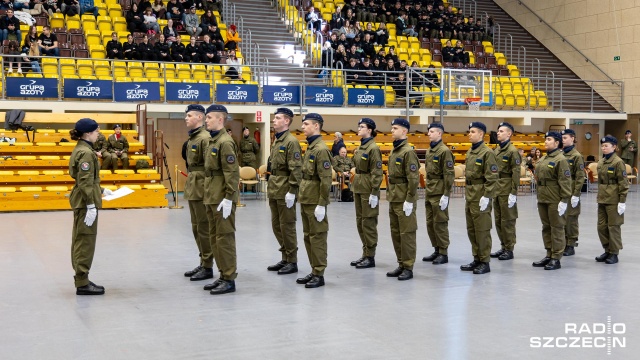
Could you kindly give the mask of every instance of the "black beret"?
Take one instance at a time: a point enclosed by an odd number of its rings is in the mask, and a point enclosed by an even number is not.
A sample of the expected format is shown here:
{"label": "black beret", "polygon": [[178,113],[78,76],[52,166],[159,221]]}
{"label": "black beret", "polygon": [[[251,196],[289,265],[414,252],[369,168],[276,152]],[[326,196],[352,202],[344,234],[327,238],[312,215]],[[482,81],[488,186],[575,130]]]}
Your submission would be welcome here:
{"label": "black beret", "polygon": [[469,124],[469,129],[474,128],[475,128],[482,130],[485,134],[486,132],[486,125],[481,122],[473,122]]}
{"label": "black beret", "polygon": [[613,145],[617,145],[618,142],[616,138],[610,135],[607,135],[601,139],[600,142],[601,144],[605,143],[609,143]]}
{"label": "black beret", "polygon": [[247,130],[249,130],[249,128],[245,126],[245,127],[242,128],[242,131]]}
{"label": "black beret", "polygon": [[631,134],[632,132],[630,130],[626,130],[625,132],[625,136],[627,134]]}
{"label": "black beret", "polygon": [[515,132],[515,130],[514,128],[510,123],[506,122],[502,122],[498,125],[498,129],[503,126],[508,128],[513,132]]}
{"label": "black beret", "polygon": [[76,122],[76,123],[74,127],[75,130],[81,133],[89,133],[94,131],[99,127],[98,123],[94,120],[89,118],[83,118]]}
{"label": "black beret", "polygon": [[571,129],[565,129],[563,130],[562,130],[561,134],[564,135],[571,135],[575,137],[576,135],[575,131]]}
{"label": "black beret", "polygon": [[228,113],[228,112],[225,106],[216,104],[212,104],[214,105],[211,105],[207,108],[206,113],[207,114],[211,112],[219,112]]}
{"label": "black beret", "polygon": [[439,122],[437,123],[436,122],[428,124],[428,129],[437,128],[441,129],[444,133],[444,126],[440,123]]}
{"label": "black beret", "polygon": [[303,121],[308,120],[313,120],[323,123],[324,121],[321,115],[316,113],[308,113],[303,117]]}
{"label": "black beret", "polygon": [[121,128],[121,125],[119,124],[115,124],[113,127],[114,131],[116,128]]}
{"label": "black beret", "polygon": [[375,130],[376,129],[376,125],[375,121],[369,118],[363,118],[359,120],[358,124],[367,124],[369,127],[370,128]]}
{"label": "black beret", "polygon": [[200,112],[205,113],[205,110],[203,106],[201,105],[195,104],[191,104],[186,108],[185,113],[187,113],[191,111],[196,111]]}
{"label": "black beret", "polygon": [[404,127],[408,130],[410,130],[410,124],[406,119],[402,118],[396,118],[392,121],[391,125],[396,125]]}
{"label": "black beret", "polygon": [[545,138],[548,137],[554,138],[554,140],[561,142],[562,142],[562,134],[558,132],[552,131],[545,133]]}
{"label": "black beret", "polygon": [[287,108],[282,107],[276,109],[275,114],[283,114],[291,118],[295,117],[294,116],[293,111]]}

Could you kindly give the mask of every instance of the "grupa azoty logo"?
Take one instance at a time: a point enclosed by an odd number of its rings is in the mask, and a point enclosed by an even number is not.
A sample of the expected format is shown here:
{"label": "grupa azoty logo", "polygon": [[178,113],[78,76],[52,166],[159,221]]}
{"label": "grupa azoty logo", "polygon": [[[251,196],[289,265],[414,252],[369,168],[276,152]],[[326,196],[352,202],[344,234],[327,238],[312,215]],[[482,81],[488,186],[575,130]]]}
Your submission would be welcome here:
{"label": "grupa azoty logo", "polygon": [[357,97],[357,103],[360,104],[371,104],[375,103],[375,95],[371,94],[370,95],[368,90],[364,90],[364,94],[358,94]]}
{"label": "grupa azoty logo", "polygon": [[315,99],[316,97],[316,102],[321,103],[329,103],[333,102],[334,98],[334,94],[328,93],[328,89],[323,89],[321,93],[316,93]]}
{"label": "grupa azoty logo", "polygon": [[86,85],[82,86],[79,86],[76,88],[78,97],[98,97],[100,94],[100,90],[101,90],[99,86],[93,86],[93,83],[89,81],[86,81]]}
{"label": "grupa azoty logo", "polygon": [[293,98],[293,92],[289,91],[286,90],[288,89],[283,87],[280,91],[274,92],[274,101],[281,102],[292,102]]}
{"label": "grupa azoty logo", "polygon": [[126,92],[126,97],[128,100],[131,99],[146,99],[149,95],[149,93],[147,89],[141,89],[141,85],[137,83],[133,89],[127,89]]}
{"label": "grupa azoty logo", "polygon": [[227,91],[227,98],[230,100],[247,100],[248,94],[247,90],[246,92],[244,89],[243,91],[241,86],[236,86],[236,89]]}
{"label": "grupa azoty logo", "polygon": [[196,89],[192,89],[193,86],[187,84],[185,89],[179,89],[178,92],[178,99],[183,100],[194,100],[199,98],[199,90]]}
{"label": "grupa azoty logo", "polygon": [[24,84],[19,87],[20,91],[20,95],[43,95],[45,89],[44,85],[36,84],[38,82],[35,80],[30,80],[28,84]]}

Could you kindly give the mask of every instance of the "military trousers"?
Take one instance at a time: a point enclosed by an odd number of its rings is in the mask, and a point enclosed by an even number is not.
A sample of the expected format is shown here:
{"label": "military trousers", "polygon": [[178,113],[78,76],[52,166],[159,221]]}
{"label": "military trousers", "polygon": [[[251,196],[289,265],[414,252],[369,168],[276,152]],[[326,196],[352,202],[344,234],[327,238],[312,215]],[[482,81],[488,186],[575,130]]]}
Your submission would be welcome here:
{"label": "military trousers", "polygon": [[518,216],[517,203],[510,208],[508,206],[508,195],[500,195],[495,198],[493,202],[494,210],[493,208],[496,229],[501,245],[501,249],[506,250],[513,251],[516,243],[516,220]]}
{"label": "military trousers", "polygon": [[448,211],[448,206],[445,210],[441,210],[439,203],[443,195],[436,195],[432,196],[427,196],[425,200],[426,218],[427,231],[432,247],[437,248],[439,254],[446,255],[448,254],[448,247],[450,243],[448,225],[449,218]]}
{"label": "military trousers", "polygon": [[467,200],[465,206],[465,211],[467,232],[472,248],[472,253],[474,260],[482,262],[490,262],[491,242],[491,236],[490,231],[492,227],[491,211],[492,209],[491,201],[489,203],[484,211],[480,211],[479,201],[475,200]]}
{"label": "military trousers", "polygon": [[78,209],[73,209],[74,219],[72,234],[71,253],[72,266],[75,273],[74,279],[76,287],[81,287],[89,284],[89,273],[94,256],[97,236],[98,216],[97,216],[92,226],[87,226],[84,221],[87,213],[87,208],[80,208]]}
{"label": "military trousers", "polygon": [[101,169],[103,170],[107,170],[111,169],[112,155],[112,154],[107,151],[105,151],[100,155],[102,156],[102,160]]}
{"label": "military trousers", "polygon": [[542,235],[545,248],[547,252],[546,256],[558,260],[562,258],[566,243],[564,228],[566,224],[566,214],[560,217],[558,210],[558,202],[554,203],[538,203],[537,205],[539,214],[542,224]]}
{"label": "military trousers", "polygon": [[377,229],[379,210],[379,205],[372,209],[369,203],[369,194],[354,193],[354,198],[356,218],[357,228],[360,239],[362,243],[362,257],[375,257],[378,241],[378,233]]}
{"label": "military trousers", "polygon": [[622,159],[624,163],[631,166],[632,168],[635,167],[634,160],[634,158],[628,158],[630,159],[624,158]]}
{"label": "military trousers", "polygon": [[565,233],[565,237],[567,241],[567,246],[576,246],[579,236],[579,222],[578,218],[581,210],[581,202],[574,208],[572,208],[570,202],[567,207],[566,218]]}
{"label": "military trousers", "polygon": [[243,167],[247,166],[249,167],[256,168],[256,157],[254,153],[252,152],[248,152],[250,153],[242,153],[242,157],[241,166]]}
{"label": "military trousers", "polygon": [[269,199],[269,205],[271,212],[271,220],[273,233],[280,246],[279,250],[281,254],[282,261],[285,261],[289,263],[297,263],[297,250],[298,252],[296,225],[296,207],[295,203],[291,208],[286,208],[286,203],[284,199]]}
{"label": "military trousers", "polygon": [[416,235],[417,227],[416,206],[415,202],[412,213],[408,216],[405,215],[403,208],[403,202],[391,202],[389,205],[389,215],[392,241],[399,266],[405,269],[412,270],[416,259]]}
{"label": "military trousers", "polygon": [[218,204],[207,204],[206,208],[209,225],[209,236],[213,255],[219,271],[221,280],[234,280],[237,276],[237,263],[235,233],[235,219],[236,205],[235,202],[232,206],[231,214],[225,219],[223,219],[222,212],[217,210]]}
{"label": "military trousers", "polygon": [[621,226],[624,222],[624,215],[619,215],[617,211],[617,204],[602,204],[598,203],[598,221],[597,225],[598,235],[601,243],[606,252],[613,254],[619,254],[619,250],[623,249],[621,234]]}
{"label": "military trousers", "polygon": [[211,246],[209,234],[209,225],[206,208],[202,200],[188,200],[191,221],[192,231],[199,253],[200,261],[200,265],[206,268],[212,268],[213,264],[213,252]]}
{"label": "military trousers", "polygon": [[329,226],[326,214],[322,221],[318,222],[314,213],[317,205],[313,204],[301,204],[301,216],[303,228],[305,248],[307,252],[313,275],[323,276],[327,265],[327,238]]}
{"label": "military trousers", "polygon": [[[123,152],[120,156],[117,156],[115,152],[112,153],[109,153],[109,154],[108,158],[104,158],[103,160],[103,167],[105,167],[105,169],[110,169],[114,171],[119,168],[118,167],[118,159],[120,159],[121,160],[123,165],[123,169],[128,169],[129,167],[129,161],[127,153]],[[106,167],[104,164],[107,163]]]}

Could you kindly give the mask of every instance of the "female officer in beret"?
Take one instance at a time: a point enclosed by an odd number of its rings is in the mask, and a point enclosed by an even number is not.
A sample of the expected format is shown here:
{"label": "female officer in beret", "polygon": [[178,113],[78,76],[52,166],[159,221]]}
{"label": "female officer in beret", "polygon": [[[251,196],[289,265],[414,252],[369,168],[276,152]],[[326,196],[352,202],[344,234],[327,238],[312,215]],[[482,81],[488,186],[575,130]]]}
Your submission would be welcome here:
{"label": "female officer in beret", "polygon": [[618,262],[618,258],[619,250],[623,248],[621,237],[621,226],[624,222],[625,203],[629,187],[624,161],[616,155],[617,141],[615,137],[608,135],[601,139],[601,148],[603,156],[598,163],[597,167],[598,179],[598,193],[597,197],[598,209],[598,220],[597,227],[598,235],[605,252],[594,259],[598,262],[603,262],[607,264],[614,264]]}
{"label": "female officer in beret", "polygon": [[108,196],[113,193],[108,189],[101,189],[99,173],[100,167],[97,156],[93,150],[93,143],[98,139],[99,131],[98,123],[91,119],[83,118],[78,121],[70,132],[70,137],[78,142],[71,155],[69,163],[69,175],[76,180],[70,195],[70,204],[74,214],[74,220],[72,234],[72,265],[75,272],[76,295],[102,295],[105,291],[104,287],[95,284],[89,280],[88,276],[94,256],[97,232],[97,208],[101,207],[101,192]]}

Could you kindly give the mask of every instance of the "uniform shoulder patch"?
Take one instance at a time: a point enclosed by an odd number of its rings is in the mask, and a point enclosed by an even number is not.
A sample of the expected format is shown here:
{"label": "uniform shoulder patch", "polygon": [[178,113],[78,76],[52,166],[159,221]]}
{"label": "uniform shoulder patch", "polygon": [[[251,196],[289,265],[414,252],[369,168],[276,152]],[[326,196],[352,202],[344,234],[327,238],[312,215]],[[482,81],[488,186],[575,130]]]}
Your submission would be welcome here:
{"label": "uniform shoulder patch", "polygon": [[521,160],[520,159],[516,159],[515,161],[516,165],[520,165],[521,164]]}
{"label": "uniform shoulder patch", "polygon": [[498,166],[495,164],[494,164],[490,166],[490,169],[492,173],[497,173],[498,171]]}
{"label": "uniform shoulder patch", "polygon": [[325,161],[323,164],[323,166],[325,169],[329,169],[331,167],[331,163],[329,161]]}
{"label": "uniform shoulder patch", "polygon": [[377,161],[376,166],[379,170],[380,169],[382,168],[382,161]]}
{"label": "uniform shoulder patch", "polygon": [[579,167],[581,169],[579,170],[584,170],[584,164],[581,163]]}
{"label": "uniform shoulder patch", "polygon": [[294,152],[293,156],[295,160],[300,160],[301,158],[301,156],[299,152]]}
{"label": "uniform shoulder patch", "polygon": [[81,170],[86,171],[88,171],[90,168],[90,164],[87,162],[82,162],[80,166]]}
{"label": "uniform shoulder patch", "polygon": [[571,174],[569,170],[565,170],[564,175],[567,177],[571,177]]}
{"label": "uniform shoulder patch", "polygon": [[228,155],[226,159],[229,164],[231,164],[235,163],[235,156],[231,155]]}
{"label": "uniform shoulder patch", "polygon": [[625,177],[627,177],[627,174],[625,170],[622,171],[622,176]]}
{"label": "uniform shoulder patch", "polygon": [[446,166],[449,168],[453,168],[453,161],[449,160],[448,162],[447,160]]}
{"label": "uniform shoulder patch", "polygon": [[415,172],[417,169],[417,165],[415,164],[411,164],[409,168],[410,168],[410,171]]}

